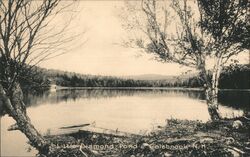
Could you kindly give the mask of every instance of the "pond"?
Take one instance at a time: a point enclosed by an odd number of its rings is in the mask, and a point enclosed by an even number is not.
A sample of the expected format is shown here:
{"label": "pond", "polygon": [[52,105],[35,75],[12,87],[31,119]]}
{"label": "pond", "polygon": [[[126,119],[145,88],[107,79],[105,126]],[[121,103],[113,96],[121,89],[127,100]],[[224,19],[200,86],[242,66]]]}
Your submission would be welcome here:
{"label": "pond", "polygon": [[[149,131],[158,125],[164,125],[166,119],[173,118],[205,121],[209,120],[209,117],[206,104],[204,100],[204,92],[197,90],[165,89],[93,89],[77,90],[60,90],[56,92],[46,92],[36,95],[27,94],[25,97],[25,102],[27,105],[27,112],[36,128],[44,135],[49,130],[65,126],[88,123],[94,123],[99,127],[110,129],[117,129],[132,133],[137,133],[141,131]],[[1,119],[1,156],[34,156],[36,153],[35,149],[28,152],[29,146],[24,135],[17,131],[8,132],[7,128],[15,122],[9,117],[5,115]],[[219,95],[220,111],[223,116],[230,117],[243,114],[244,111],[250,111],[250,91],[221,91]]]}

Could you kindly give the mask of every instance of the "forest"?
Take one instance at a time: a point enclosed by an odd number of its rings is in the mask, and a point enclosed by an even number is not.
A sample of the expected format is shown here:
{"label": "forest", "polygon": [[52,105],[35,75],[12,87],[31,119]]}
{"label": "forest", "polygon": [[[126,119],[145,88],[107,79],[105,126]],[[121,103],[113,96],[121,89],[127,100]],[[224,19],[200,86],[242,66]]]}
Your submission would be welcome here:
{"label": "forest", "polygon": [[[140,80],[130,79],[119,77],[110,76],[90,75],[86,75],[77,73],[60,71],[56,70],[51,70],[35,67],[30,73],[34,76],[33,79],[25,79],[28,77],[22,77],[21,85],[25,89],[29,88],[34,89],[38,89],[42,87],[46,88],[50,86],[50,84],[56,84],[57,86],[70,87],[174,87],[195,88],[199,88],[203,86],[203,82],[199,74],[193,74],[195,75],[173,77],[168,79],[158,80]],[[250,89],[250,65],[248,64],[246,65],[234,65],[228,66],[223,69],[221,76],[219,80],[219,89]]]}

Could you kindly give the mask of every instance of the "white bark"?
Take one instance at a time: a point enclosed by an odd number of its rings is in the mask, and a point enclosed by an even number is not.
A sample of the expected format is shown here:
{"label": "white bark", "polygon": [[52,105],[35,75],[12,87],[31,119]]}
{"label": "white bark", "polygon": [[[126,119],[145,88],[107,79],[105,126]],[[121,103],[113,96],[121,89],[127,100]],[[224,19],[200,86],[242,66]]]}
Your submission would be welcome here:
{"label": "white bark", "polygon": [[208,86],[206,90],[206,99],[208,107],[208,111],[210,116],[213,121],[219,120],[221,118],[219,113],[218,106],[218,90],[219,79],[221,71],[221,59],[222,58],[218,57],[212,71],[212,76],[211,83],[208,83]]}

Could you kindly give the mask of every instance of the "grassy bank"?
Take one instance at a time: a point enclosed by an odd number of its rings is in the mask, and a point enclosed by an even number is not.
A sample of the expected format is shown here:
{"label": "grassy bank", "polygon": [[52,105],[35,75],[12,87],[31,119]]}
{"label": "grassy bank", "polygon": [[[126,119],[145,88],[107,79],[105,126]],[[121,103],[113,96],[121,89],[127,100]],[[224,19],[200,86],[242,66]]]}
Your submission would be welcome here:
{"label": "grassy bank", "polygon": [[[134,157],[161,157],[178,156],[182,157],[195,156],[220,156],[218,157],[227,156],[250,156],[250,133],[249,131],[250,127],[249,120],[239,118],[237,119],[225,119],[218,122],[211,122],[203,123],[199,121],[194,121],[173,119],[167,120],[167,124],[164,126],[159,126],[149,134],[141,136],[119,137],[103,134],[80,132],[69,135],[57,136],[47,136],[53,143],[59,147],[65,148],[55,153],[58,156],[91,156]],[[240,120],[241,124],[237,125],[239,121]]]}

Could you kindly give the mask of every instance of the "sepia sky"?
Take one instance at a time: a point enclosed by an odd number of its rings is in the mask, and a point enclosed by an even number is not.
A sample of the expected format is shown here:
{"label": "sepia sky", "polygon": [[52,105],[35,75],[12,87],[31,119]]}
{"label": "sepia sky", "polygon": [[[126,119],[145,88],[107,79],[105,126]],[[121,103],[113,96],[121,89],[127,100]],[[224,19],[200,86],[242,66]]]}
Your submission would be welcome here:
{"label": "sepia sky", "polygon": [[[85,43],[82,45],[74,48],[65,54],[45,61],[39,65],[42,67],[87,74],[102,75],[123,76],[128,75],[151,74],[172,75],[178,75],[188,70],[186,68],[176,64],[164,63],[160,63],[151,59],[151,57],[135,49],[127,48],[121,46],[122,40],[126,33],[121,26],[121,21],[117,16],[119,9],[124,5],[124,1],[79,1],[78,7],[79,11],[72,21],[73,28],[75,32],[86,32],[82,38],[74,42]],[[61,15],[53,22],[62,23],[63,26],[66,15]],[[246,63],[249,59],[245,56],[241,57],[242,63]]]}

